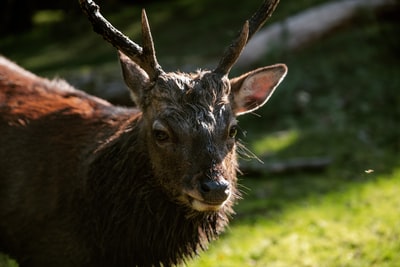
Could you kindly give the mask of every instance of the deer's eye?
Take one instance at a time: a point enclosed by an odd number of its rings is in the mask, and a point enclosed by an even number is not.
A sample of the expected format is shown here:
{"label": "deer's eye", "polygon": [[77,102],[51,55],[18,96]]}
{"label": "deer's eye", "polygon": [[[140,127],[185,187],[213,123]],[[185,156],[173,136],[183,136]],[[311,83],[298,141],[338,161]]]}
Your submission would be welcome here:
{"label": "deer's eye", "polygon": [[229,132],[229,137],[231,138],[235,138],[237,134],[238,130],[237,131],[237,127],[238,126],[234,125],[230,127]]}
{"label": "deer's eye", "polygon": [[168,140],[169,139],[169,135],[165,131],[157,130],[153,130],[153,134],[155,138],[158,142],[164,142]]}
{"label": "deer's eye", "polygon": [[162,143],[160,142],[165,142],[169,140],[170,136],[169,135],[168,129],[159,121],[157,120],[153,123],[152,132],[153,130],[153,135],[156,141]]}

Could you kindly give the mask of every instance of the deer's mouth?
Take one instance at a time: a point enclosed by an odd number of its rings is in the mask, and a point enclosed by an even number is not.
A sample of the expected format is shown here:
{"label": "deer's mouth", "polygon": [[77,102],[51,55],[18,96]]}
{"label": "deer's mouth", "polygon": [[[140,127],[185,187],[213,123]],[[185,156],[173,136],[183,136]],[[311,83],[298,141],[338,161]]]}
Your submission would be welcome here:
{"label": "deer's mouth", "polygon": [[224,202],[222,203],[213,203],[207,202],[203,200],[196,199],[189,196],[191,205],[195,210],[202,211],[216,211],[220,209],[224,204]]}
{"label": "deer's mouth", "polygon": [[192,208],[195,210],[203,212],[208,211],[217,211],[221,209],[227,201],[229,197],[230,193],[225,199],[221,199],[207,200],[202,197],[200,193],[195,190],[185,190],[184,194],[185,196],[186,201],[190,206]]}

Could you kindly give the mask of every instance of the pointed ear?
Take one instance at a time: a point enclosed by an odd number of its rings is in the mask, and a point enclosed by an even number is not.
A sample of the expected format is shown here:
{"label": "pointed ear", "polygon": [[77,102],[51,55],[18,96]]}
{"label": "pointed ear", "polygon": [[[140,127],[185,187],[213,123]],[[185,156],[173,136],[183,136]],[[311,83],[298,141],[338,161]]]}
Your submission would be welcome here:
{"label": "pointed ear", "polygon": [[231,86],[231,92],[233,96],[233,110],[236,115],[237,116],[254,111],[265,104],[276,88],[284,78],[287,72],[287,67],[283,64],[279,64],[257,69],[230,80]]}
{"label": "pointed ear", "polygon": [[129,88],[131,92],[131,96],[136,105],[140,105],[140,98],[141,100],[143,90],[148,86],[149,80],[147,73],[134,62],[124,54],[122,52],[118,51],[121,66],[124,80],[126,84]]}

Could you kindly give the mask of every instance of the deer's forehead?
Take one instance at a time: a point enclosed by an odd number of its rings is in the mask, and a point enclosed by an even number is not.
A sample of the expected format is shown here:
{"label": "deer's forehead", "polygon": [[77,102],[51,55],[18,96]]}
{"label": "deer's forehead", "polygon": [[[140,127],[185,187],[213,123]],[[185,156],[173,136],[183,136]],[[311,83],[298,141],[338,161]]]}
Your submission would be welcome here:
{"label": "deer's forehead", "polygon": [[187,115],[192,114],[213,114],[222,110],[226,111],[229,110],[225,107],[229,105],[230,84],[228,80],[209,73],[201,73],[194,75],[173,73],[160,77],[157,81],[154,86],[147,95],[147,106],[151,106],[154,111],[161,113],[163,113],[166,109],[168,114],[170,109]]}
{"label": "deer's forehead", "polygon": [[162,95],[165,99],[177,100],[192,102],[196,101],[196,99],[209,102],[209,104],[223,98],[228,96],[230,92],[230,85],[227,78],[208,72],[199,72],[194,74],[178,73],[169,73],[165,75],[161,75],[157,80],[153,92],[156,94]]}

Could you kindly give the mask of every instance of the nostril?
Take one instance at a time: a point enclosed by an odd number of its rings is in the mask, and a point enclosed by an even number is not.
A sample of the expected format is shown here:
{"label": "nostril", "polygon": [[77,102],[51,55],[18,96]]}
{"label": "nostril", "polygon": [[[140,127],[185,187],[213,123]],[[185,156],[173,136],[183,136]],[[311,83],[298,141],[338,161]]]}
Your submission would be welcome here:
{"label": "nostril", "polygon": [[202,183],[200,188],[202,192],[207,193],[211,191],[210,185],[209,181],[208,183]]}
{"label": "nostril", "polygon": [[205,200],[212,202],[221,202],[225,201],[228,197],[230,193],[229,186],[229,182],[225,180],[220,180],[216,181],[210,181],[204,182],[200,184],[200,190]]}

